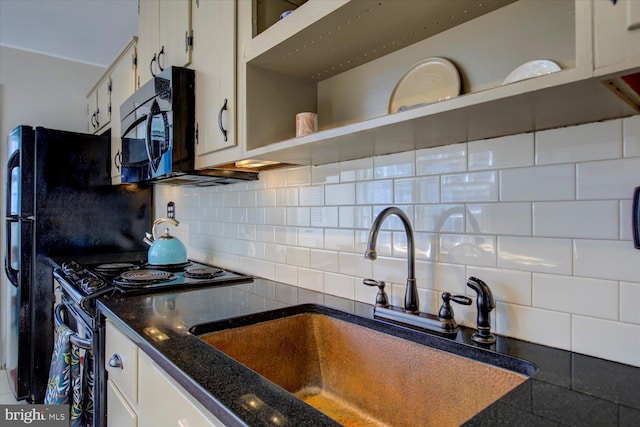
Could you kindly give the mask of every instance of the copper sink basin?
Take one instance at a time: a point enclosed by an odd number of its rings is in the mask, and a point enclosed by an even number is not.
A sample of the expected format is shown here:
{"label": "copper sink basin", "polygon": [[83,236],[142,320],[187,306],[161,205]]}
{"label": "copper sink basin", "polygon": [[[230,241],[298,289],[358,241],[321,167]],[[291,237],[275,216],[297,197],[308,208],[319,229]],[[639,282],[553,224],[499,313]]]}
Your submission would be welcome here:
{"label": "copper sink basin", "polygon": [[[331,418],[346,426],[377,425],[410,426],[458,426],[527,379],[525,373],[532,374],[536,367],[520,360],[525,366],[519,373],[401,338],[368,327],[381,322],[346,314],[339,316],[332,315],[332,311],[313,309],[263,321],[197,335],[207,343],[286,390]],[[462,351],[470,351],[464,345],[448,340],[449,344],[463,347]],[[471,349],[491,355],[501,356],[478,349]]]}

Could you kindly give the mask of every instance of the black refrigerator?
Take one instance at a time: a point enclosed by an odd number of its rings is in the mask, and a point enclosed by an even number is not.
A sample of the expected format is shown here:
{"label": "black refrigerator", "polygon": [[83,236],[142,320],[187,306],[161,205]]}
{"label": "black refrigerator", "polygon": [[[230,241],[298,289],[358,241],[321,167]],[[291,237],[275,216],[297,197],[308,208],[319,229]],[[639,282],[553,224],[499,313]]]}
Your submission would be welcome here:
{"label": "black refrigerator", "polygon": [[28,126],[18,126],[8,136],[8,152],[6,174],[6,238],[5,271],[7,276],[6,303],[6,344],[7,350],[6,371],[16,399],[42,404],[45,395],[54,340],[53,312],[55,299],[50,257],[120,253],[147,250],[141,239],[150,227],[152,208],[152,190],[148,187],[133,185],[111,185],[110,138]]}

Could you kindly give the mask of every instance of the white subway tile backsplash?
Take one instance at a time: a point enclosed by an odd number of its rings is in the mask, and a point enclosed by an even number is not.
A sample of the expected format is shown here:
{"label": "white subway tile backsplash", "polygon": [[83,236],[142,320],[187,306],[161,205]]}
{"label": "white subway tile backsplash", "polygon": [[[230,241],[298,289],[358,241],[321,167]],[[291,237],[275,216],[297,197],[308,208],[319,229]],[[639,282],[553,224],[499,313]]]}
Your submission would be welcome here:
{"label": "white subway tile backsplash", "polygon": [[467,170],[467,143],[456,144],[419,150],[416,153],[416,175],[429,175],[446,174],[458,172],[462,172]]}
{"label": "white subway tile backsplash", "polygon": [[361,254],[357,254],[341,252],[339,255],[339,273],[347,275],[362,278],[368,278],[372,277],[373,266],[372,265],[373,261],[365,259]]}
{"label": "white subway tile backsplash", "polygon": [[623,135],[624,153],[624,157],[640,157],[640,115],[636,115],[623,120]]}
{"label": "white subway tile backsplash", "polygon": [[356,283],[354,278],[350,276],[328,273],[324,273],[324,291],[329,294],[338,296],[343,298],[354,299]]}
{"label": "white subway tile backsplash", "polygon": [[[464,295],[466,291],[466,273],[464,265],[449,264],[443,263],[437,263],[435,269],[435,279],[432,284],[426,283],[427,288],[435,289],[442,292],[446,291],[451,293]],[[442,300],[440,299],[437,304],[441,304]],[[419,283],[419,286],[423,286],[424,284]]]}
{"label": "white subway tile backsplash", "polygon": [[[260,172],[260,181],[208,188],[158,186],[154,188],[155,212],[164,212],[168,201],[174,201],[180,226],[173,233],[186,243],[191,258],[304,288],[373,304],[377,289],[361,285],[364,276],[390,280],[387,290],[394,303],[403,305],[407,267],[407,239],[401,222],[394,215],[385,220],[376,245],[380,260],[373,262],[363,258],[374,216],[390,205],[399,206],[412,220],[416,245],[416,275],[422,309],[435,314],[441,303],[441,291],[476,296],[465,284],[470,275],[487,281],[499,306],[491,314],[496,332],[522,339],[639,365],[638,358],[626,350],[629,336],[637,337],[640,329],[640,254],[631,243],[631,198],[634,187],[640,184],[640,115],[626,119],[478,141],[312,167],[306,166]],[[457,322],[475,327],[476,307],[456,307]]]}
{"label": "white subway tile backsplash", "polygon": [[275,264],[275,280],[287,284],[294,285],[298,285],[298,279],[297,275],[298,271],[298,268],[290,265],[282,264]]}
{"label": "white subway tile backsplash", "polygon": [[355,205],[355,184],[351,183],[345,184],[325,185],[325,205]]}
{"label": "white subway tile backsplash", "polygon": [[471,142],[468,143],[468,162],[470,171],[477,170],[509,168],[529,166],[533,166],[534,162],[534,133],[529,133]]}
{"label": "white subway tile backsplash", "polygon": [[324,248],[324,233],[322,228],[298,228],[298,245],[300,246],[312,248]]}
{"label": "white subway tile backsplash", "polygon": [[298,167],[285,169],[286,179],[286,186],[298,186],[309,185],[311,182],[311,170],[309,166]]}
{"label": "white subway tile backsplash", "polygon": [[488,171],[486,172],[477,172],[461,174],[447,175],[441,176],[441,199],[443,203],[460,202],[483,202],[498,201],[499,195],[499,180],[497,171]]}
{"label": "white subway tile backsplash", "polygon": [[277,204],[275,205],[279,207],[288,206],[298,206],[299,202],[299,192],[297,187],[292,187],[288,188],[280,188],[276,190],[276,198]]}
{"label": "white subway tile backsplash", "polygon": [[[354,218],[353,216],[353,228],[360,229],[369,229],[374,221],[373,210],[371,206],[355,206],[353,209]],[[341,217],[341,228],[343,226]]]}
{"label": "white subway tile backsplash", "polygon": [[396,179],[394,183],[394,203],[399,204],[403,204],[412,203],[416,204],[427,203],[438,203],[440,199],[440,181],[438,177],[430,177],[425,177],[402,179]]}
{"label": "white subway tile backsplash", "polygon": [[471,235],[450,235],[440,235],[438,260],[442,262],[460,264],[494,267],[496,266],[496,238],[491,236]]}
{"label": "white subway tile backsplash", "polygon": [[629,241],[633,240],[632,211],[632,200],[621,200],[620,202],[620,240],[627,240]]}
{"label": "white subway tile backsplash", "polygon": [[308,187],[299,187],[299,206],[320,206],[324,205],[324,186],[310,186]]}
{"label": "white subway tile backsplash", "polygon": [[282,264],[286,263],[286,246],[277,244],[265,244],[265,260],[273,262]]}
{"label": "white subway tile backsplash", "polygon": [[535,236],[552,237],[585,238],[617,239],[619,235],[619,201],[572,201],[570,202],[537,202],[533,204],[533,228]]}
{"label": "white subway tile backsplash", "polygon": [[632,199],[634,188],[639,185],[640,158],[628,158],[628,159],[604,161],[581,163],[577,165],[577,197],[584,200],[593,199]]}
{"label": "white subway tile backsplash", "polygon": [[286,209],[286,224],[289,226],[293,226],[308,227],[310,224],[310,207],[290,207]]}
{"label": "white subway tile backsplash", "polygon": [[334,164],[329,164],[311,167],[311,183],[314,185],[319,184],[323,184],[338,183],[340,180],[340,168],[338,163],[332,163]]}
{"label": "white subway tile backsplash", "polygon": [[328,207],[311,207],[310,212],[310,223],[312,227],[327,227],[336,228],[339,224],[339,220],[338,207],[334,206],[330,206]]}
{"label": "white subway tile backsplash", "polygon": [[577,126],[549,130],[536,133],[536,161],[538,165],[588,161],[593,160],[615,159],[622,157],[622,126],[620,121],[606,121]]}
{"label": "white subway tile backsplash", "polygon": [[415,217],[414,226],[415,230],[420,231],[456,233],[463,233],[465,230],[465,206],[462,204],[433,204],[429,205],[419,205],[415,207]]}
{"label": "white subway tile backsplash", "polygon": [[572,241],[568,239],[539,238],[498,236],[498,256],[497,267],[502,268],[535,272],[552,273],[570,275],[572,271]]}
{"label": "white subway tile backsplash", "polygon": [[354,231],[350,229],[324,229],[325,238],[325,249],[338,251],[343,252],[354,252]]}
{"label": "white subway tile backsplash", "polygon": [[383,257],[378,257],[378,259],[374,261],[364,260],[367,262],[371,263],[372,269],[372,277],[376,280],[380,280],[391,283],[406,284],[407,276],[407,263],[406,259],[391,258]]}
{"label": "white subway tile backsplash", "polygon": [[320,271],[303,268],[298,268],[298,281],[297,285],[302,288],[320,292],[323,292],[324,288],[324,274]]}
{"label": "white subway tile backsplash", "polygon": [[618,282],[567,276],[562,276],[533,273],[533,306],[550,310],[616,320],[618,316]]}
{"label": "white subway tile backsplash", "polygon": [[497,302],[496,313],[496,333],[539,343],[553,347],[567,350],[571,350],[571,316],[570,314],[512,304]]}
{"label": "white subway tile backsplash", "polygon": [[265,208],[265,220],[266,224],[271,225],[286,225],[286,209],[279,207],[277,208]]}
{"label": "white subway tile backsplash", "polygon": [[340,171],[340,181],[345,182],[362,181],[374,179],[373,164],[374,164],[373,157],[368,158],[366,158],[343,162],[339,163]]}
{"label": "white subway tile backsplash", "polygon": [[322,270],[320,271],[339,273],[339,257],[338,252],[334,251],[314,249],[310,249],[310,267],[317,270]]}
{"label": "white subway tile backsplash", "polygon": [[600,278],[610,280],[618,280],[634,282],[639,280],[640,276],[640,252],[636,250],[630,242],[626,241],[584,240],[574,240],[574,275],[583,277]]}
{"label": "white subway tile backsplash", "polygon": [[411,151],[394,154],[374,157],[374,175],[375,179],[379,179],[414,176],[415,172],[415,152]]}
{"label": "white subway tile backsplash", "polygon": [[361,205],[384,204],[393,204],[393,180],[384,180],[382,181],[376,181],[360,182],[356,183],[356,204]]}
{"label": "white subway tile backsplash", "polygon": [[500,171],[500,201],[540,201],[575,200],[575,165],[564,165],[541,166],[535,167],[510,169]]}
{"label": "white subway tile backsplash", "polygon": [[640,283],[620,282],[620,321],[625,322],[632,323],[640,325],[640,310],[638,309],[640,306]]}
{"label": "white subway tile backsplash", "polygon": [[301,267],[310,267],[310,249],[306,248],[292,247],[286,247],[286,264]]}
{"label": "white subway tile backsplash", "polygon": [[531,203],[486,203],[482,204],[467,204],[466,229],[468,233],[489,234],[530,236],[532,232],[532,225]]}
{"label": "white subway tile backsplash", "polygon": [[613,321],[573,315],[572,324],[573,351],[607,359],[636,366],[640,366],[640,325],[635,325]]}

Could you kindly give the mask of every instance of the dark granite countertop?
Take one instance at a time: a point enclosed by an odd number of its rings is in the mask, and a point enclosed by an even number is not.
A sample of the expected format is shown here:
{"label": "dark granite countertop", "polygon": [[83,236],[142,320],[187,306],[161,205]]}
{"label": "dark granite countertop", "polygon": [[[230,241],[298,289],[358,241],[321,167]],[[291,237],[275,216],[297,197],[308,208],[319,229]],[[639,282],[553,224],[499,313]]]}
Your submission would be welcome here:
{"label": "dark granite countertop", "polygon": [[[216,350],[188,331],[194,326],[272,310],[280,311],[299,304],[316,304],[340,310],[347,316],[371,323],[373,306],[262,279],[249,283],[158,294],[102,299],[98,305],[102,314],[109,319],[204,406],[226,425],[273,425],[264,414],[247,411],[239,397],[249,394],[258,395],[269,409],[282,416],[279,425],[308,426],[336,425],[333,421],[277,386]],[[407,339],[445,349],[454,348],[457,353],[495,356],[518,362],[516,358],[532,362],[539,369],[533,376],[464,424],[470,426],[537,426],[558,425],[581,426],[640,426],[640,369],[630,366],[504,337],[498,337],[496,344],[482,350],[470,339],[473,329],[464,328],[452,339],[399,327],[384,325],[386,330]],[[160,329],[169,339],[154,342],[153,335],[146,332],[151,327]]]}

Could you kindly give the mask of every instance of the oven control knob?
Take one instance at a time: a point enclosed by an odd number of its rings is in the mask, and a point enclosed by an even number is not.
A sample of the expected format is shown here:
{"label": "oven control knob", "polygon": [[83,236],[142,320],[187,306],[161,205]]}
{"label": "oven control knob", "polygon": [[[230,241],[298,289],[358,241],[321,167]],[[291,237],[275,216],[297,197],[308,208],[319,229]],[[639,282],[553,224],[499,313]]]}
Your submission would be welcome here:
{"label": "oven control knob", "polygon": [[106,284],[101,280],[95,277],[86,277],[81,280],[80,285],[85,292],[90,293],[94,292],[99,289],[105,286]]}
{"label": "oven control knob", "polygon": [[66,274],[71,274],[79,270],[81,267],[77,262],[73,261],[69,262],[66,262],[62,264],[62,271]]}

